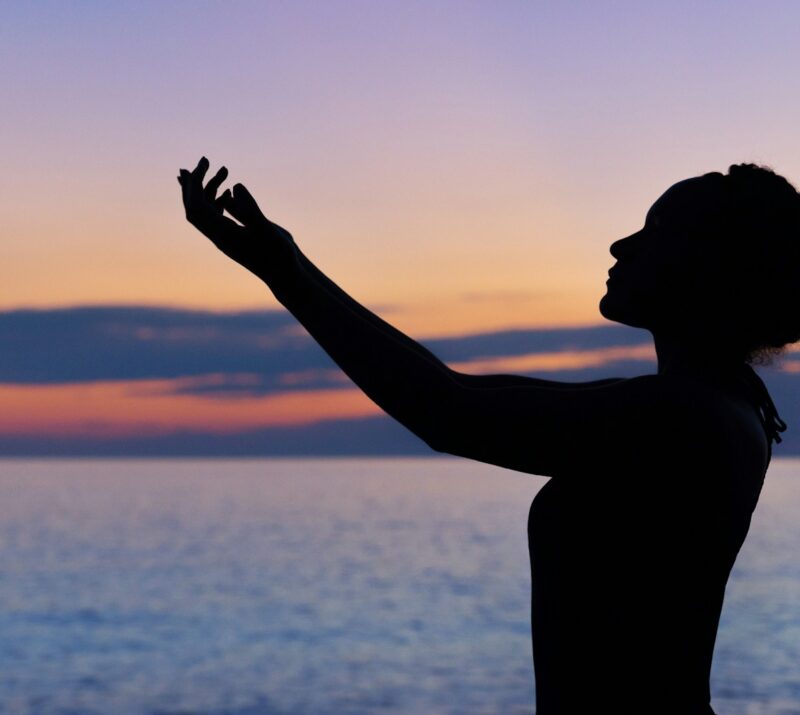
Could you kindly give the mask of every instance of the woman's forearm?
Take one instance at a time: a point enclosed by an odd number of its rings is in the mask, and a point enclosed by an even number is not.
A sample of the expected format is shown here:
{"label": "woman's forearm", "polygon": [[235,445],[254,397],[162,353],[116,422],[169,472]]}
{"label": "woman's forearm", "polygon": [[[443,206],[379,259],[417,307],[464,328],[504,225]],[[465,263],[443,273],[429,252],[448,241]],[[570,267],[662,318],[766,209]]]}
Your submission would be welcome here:
{"label": "woman's forearm", "polygon": [[178,176],[187,219],[224,253],[264,280],[281,303],[290,311],[337,364],[376,404],[428,443],[439,433],[456,386],[452,371],[432,354],[361,306],[314,267],[299,250],[289,232],[267,219],[246,187],[238,183],[217,198],[216,192],[228,171],[223,167],[203,186],[203,180],[209,167],[209,161],[203,156],[192,173],[182,168]]}
{"label": "woman's forearm", "polygon": [[453,388],[457,386],[453,372],[429,351],[354,300],[318,269],[300,250],[296,248],[297,258],[278,288],[271,286],[276,296],[339,366],[365,394],[386,412],[428,443],[443,426],[441,422]]}
{"label": "woman's forearm", "polygon": [[445,364],[429,350],[363,306],[346,293],[312,263],[298,248],[297,252],[302,269],[306,271],[310,277],[329,292],[332,298],[345,304],[355,313],[368,322],[376,329],[382,332],[426,360],[439,369],[447,369]]}

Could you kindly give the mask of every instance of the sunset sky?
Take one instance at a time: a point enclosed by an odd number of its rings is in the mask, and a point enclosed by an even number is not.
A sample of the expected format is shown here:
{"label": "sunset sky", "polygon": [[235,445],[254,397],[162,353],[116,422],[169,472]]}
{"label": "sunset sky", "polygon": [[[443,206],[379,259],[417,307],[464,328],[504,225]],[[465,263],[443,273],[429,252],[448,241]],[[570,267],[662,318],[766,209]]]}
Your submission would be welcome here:
{"label": "sunset sky", "polygon": [[[269,217],[289,229],[307,256],[351,295],[415,338],[432,341],[504,330],[500,345],[517,331],[540,336],[555,328],[608,325],[598,313],[614,240],[638,230],[651,203],[673,182],[745,160],[769,165],[795,182],[800,181],[800,4],[792,2],[516,2],[427,1],[87,2],[8,2],[0,10],[3,180],[0,193],[4,254],[0,275],[0,327],[7,355],[0,357],[0,448],[7,439],[143,437],[171,432],[220,434],[375,415],[377,410],[324,361],[299,376],[287,368],[266,391],[258,352],[241,366],[210,362],[201,369],[137,371],[111,344],[121,333],[168,351],[182,340],[194,350],[219,336],[201,328],[216,315],[266,315],[280,307],[263,284],[223,256],[184,220],[176,174],[204,154],[250,188]],[[533,342],[526,351],[454,351],[448,360],[466,371],[510,370],[576,380],[586,366],[612,374],[620,362],[653,369],[646,334],[625,342],[615,333],[603,344]],[[48,332],[75,306],[131,309],[78,320],[84,335]],[[187,333],[153,331],[149,309],[170,308],[170,320],[198,319]],[[100,366],[105,352],[126,369],[59,371],[64,359]],[[25,350],[45,350],[38,372],[25,376],[18,369],[34,360]],[[82,340],[88,353],[75,357],[70,341]],[[302,336],[287,318],[282,335]],[[793,362],[781,374],[800,377]]]}

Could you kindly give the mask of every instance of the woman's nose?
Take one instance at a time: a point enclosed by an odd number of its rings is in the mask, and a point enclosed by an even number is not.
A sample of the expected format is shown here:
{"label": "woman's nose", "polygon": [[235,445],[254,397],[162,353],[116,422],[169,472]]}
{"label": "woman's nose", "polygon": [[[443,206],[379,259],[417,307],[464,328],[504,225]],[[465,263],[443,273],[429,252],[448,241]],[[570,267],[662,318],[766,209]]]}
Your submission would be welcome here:
{"label": "woman's nose", "polygon": [[619,260],[625,256],[631,254],[633,246],[633,238],[636,234],[617,240],[611,244],[609,250],[611,254],[615,259]]}
{"label": "woman's nose", "polygon": [[611,244],[609,250],[611,254],[615,259],[619,260],[624,250],[622,246],[624,239],[621,239],[616,241]]}

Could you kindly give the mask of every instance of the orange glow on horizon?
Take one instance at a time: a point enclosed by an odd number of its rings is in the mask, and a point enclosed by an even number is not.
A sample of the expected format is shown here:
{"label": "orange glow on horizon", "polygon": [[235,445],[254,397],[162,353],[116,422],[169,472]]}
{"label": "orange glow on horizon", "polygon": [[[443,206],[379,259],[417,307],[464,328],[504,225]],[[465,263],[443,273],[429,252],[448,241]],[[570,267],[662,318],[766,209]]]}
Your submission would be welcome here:
{"label": "orange glow on horizon", "polygon": [[357,389],[301,391],[256,397],[208,397],[168,394],[175,384],[168,380],[142,380],[68,384],[64,385],[0,385],[0,402],[4,407],[0,420],[0,432],[9,435],[35,434],[39,435],[109,437],[132,435],[151,435],[187,430],[198,430],[225,433],[276,426],[301,425],[329,419],[364,417],[380,413],[380,409]]}
{"label": "orange glow on horizon", "polygon": [[[247,375],[224,376],[213,374],[172,379],[89,382],[51,385],[0,385],[0,402],[5,408],[0,416],[0,433],[10,435],[90,436],[95,438],[154,435],[186,430],[228,433],[261,428],[309,424],[320,421],[364,417],[382,414],[380,408],[356,388],[287,391],[263,396],[238,395],[221,392],[206,394],[174,394],[181,389],[230,385],[243,386],[258,384],[257,376]],[[620,360],[652,360],[656,356],[651,345],[541,353],[449,363],[450,368],[473,374],[540,371],[548,372],[598,366]],[[285,383],[294,384],[315,376],[304,373],[287,373]],[[343,373],[333,371],[332,377],[348,383]]]}
{"label": "orange glow on horizon", "polygon": [[611,362],[622,360],[637,360],[646,361],[655,360],[656,356],[654,348],[650,343],[637,346],[612,347],[593,350],[580,350],[530,354],[510,357],[491,358],[451,364],[451,368],[477,374],[482,374],[499,371],[518,372],[540,371],[545,372],[596,367]]}

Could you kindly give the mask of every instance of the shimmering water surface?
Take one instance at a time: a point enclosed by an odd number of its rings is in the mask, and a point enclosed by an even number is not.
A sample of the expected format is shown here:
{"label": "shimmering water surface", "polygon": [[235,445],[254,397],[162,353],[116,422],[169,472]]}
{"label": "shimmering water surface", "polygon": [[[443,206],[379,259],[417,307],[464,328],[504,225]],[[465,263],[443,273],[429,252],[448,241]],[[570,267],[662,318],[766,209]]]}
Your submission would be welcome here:
{"label": "shimmering water surface", "polygon": [[[363,713],[492,714],[533,713],[534,688],[529,637],[529,572],[525,529],[530,501],[545,480],[460,459],[202,461],[0,461],[0,713],[166,715],[359,715]],[[729,584],[716,652],[713,677],[714,703],[719,715],[800,715],[800,460],[775,460],[748,538]]]}

